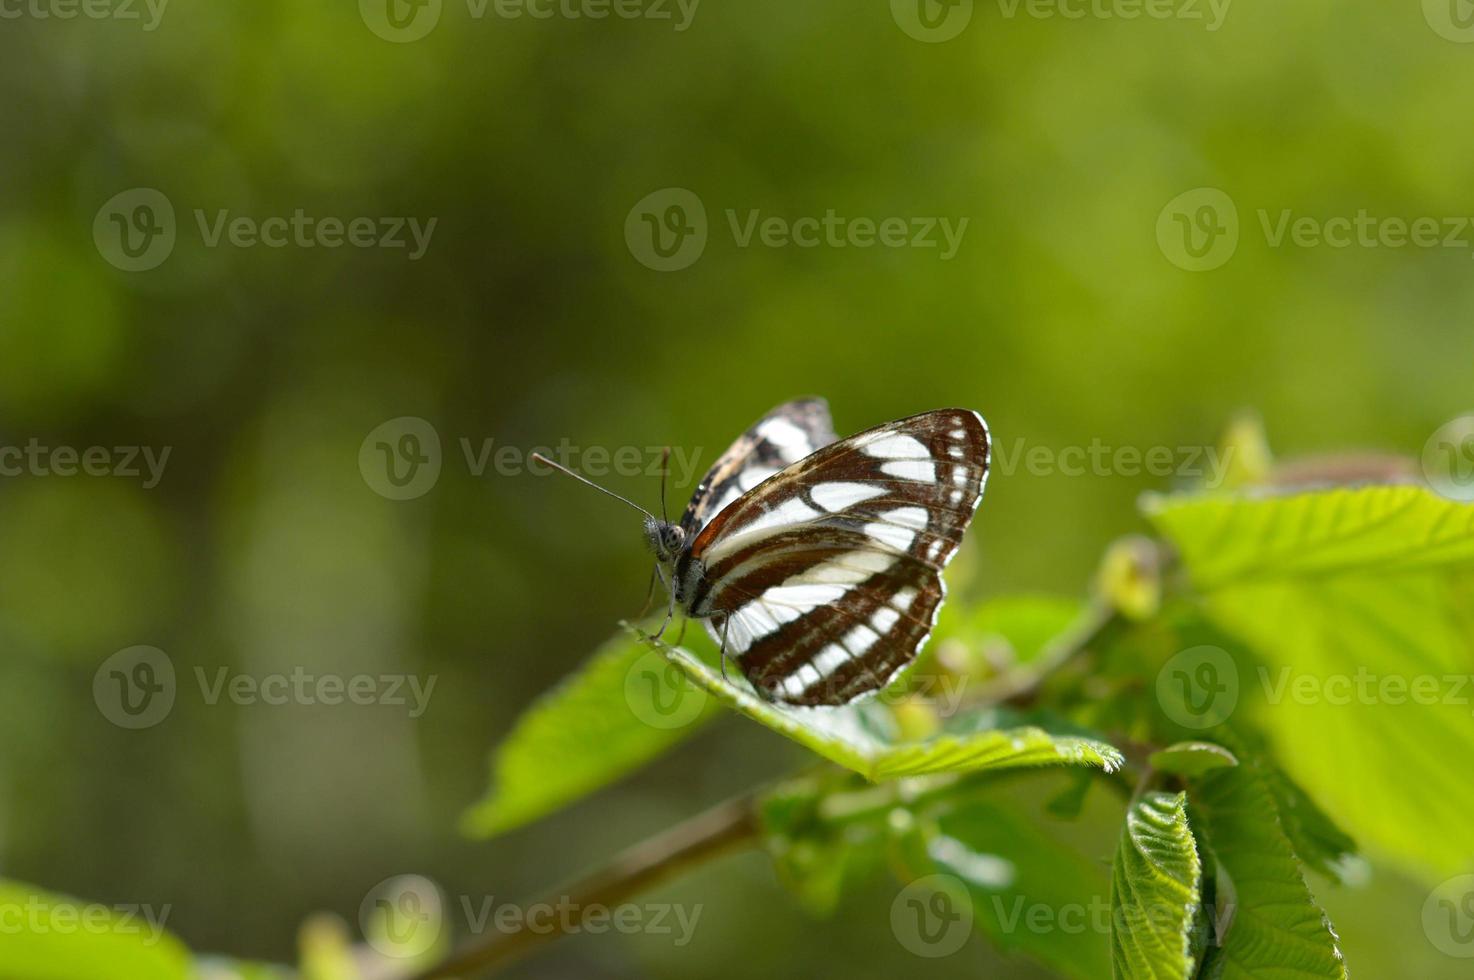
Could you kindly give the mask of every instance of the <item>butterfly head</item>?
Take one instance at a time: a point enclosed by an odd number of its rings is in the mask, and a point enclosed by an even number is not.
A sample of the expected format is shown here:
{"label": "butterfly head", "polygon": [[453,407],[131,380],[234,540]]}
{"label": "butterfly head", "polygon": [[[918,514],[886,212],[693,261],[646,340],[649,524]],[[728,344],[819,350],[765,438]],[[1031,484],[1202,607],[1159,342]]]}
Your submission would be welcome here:
{"label": "butterfly head", "polygon": [[644,523],[644,533],[647,545],[661,563],[672,563],[678,557],[685,542],[684,530],[680,525],[656,518],[648,515]]}

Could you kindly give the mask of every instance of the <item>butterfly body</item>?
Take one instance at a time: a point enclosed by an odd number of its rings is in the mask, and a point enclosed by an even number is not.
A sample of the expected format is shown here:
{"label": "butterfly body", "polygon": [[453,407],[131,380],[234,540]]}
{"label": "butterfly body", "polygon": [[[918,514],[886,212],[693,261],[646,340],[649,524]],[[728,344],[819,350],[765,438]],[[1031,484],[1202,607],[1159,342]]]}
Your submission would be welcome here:
{"label": "butterfly body", "polygon": [[882,688],[913,659],[929,635],[946,591],[940,572],[954,553],[983,491],[990,447],[986,426],[975,412],[957,409],[925,412],[836,441],[824,401],[806,398],[779,406],[752,426],[706,473],[679,523],[648,518],[644,531],[676,608],[703,623],[761,694],[794,705],[838,705]]}

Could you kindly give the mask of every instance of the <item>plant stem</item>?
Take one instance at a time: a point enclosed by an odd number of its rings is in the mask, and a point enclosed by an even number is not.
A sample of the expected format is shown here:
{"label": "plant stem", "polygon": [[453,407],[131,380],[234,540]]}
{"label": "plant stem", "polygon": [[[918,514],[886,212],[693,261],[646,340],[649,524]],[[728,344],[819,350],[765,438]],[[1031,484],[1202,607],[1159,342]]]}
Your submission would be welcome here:
{"label": "plant stem", "polygon": [[[544,904],[569,906],[582,910],[597,907],[610,907],[687,869],[734,850],[755,844],[760,836],[754,794],[736,797],[627,849],[585,877],[543,899]],[[528,917],[523,915],[517,928],[474,941],[438,964],[414,976],[410,980],[442,980],[453,977],[467,977],[500,969],[540,946],[561,937],[569,924],[563,916],[553,917],[550,927],[534,931],[527,927]]]}

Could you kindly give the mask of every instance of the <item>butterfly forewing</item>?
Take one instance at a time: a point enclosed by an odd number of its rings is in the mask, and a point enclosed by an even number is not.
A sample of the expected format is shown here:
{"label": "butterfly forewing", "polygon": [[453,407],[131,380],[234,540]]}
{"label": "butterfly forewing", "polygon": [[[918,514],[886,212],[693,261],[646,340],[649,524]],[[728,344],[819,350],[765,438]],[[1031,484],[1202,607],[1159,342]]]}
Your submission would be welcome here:
{"label": "butterfly forewing", "polygon": [[796,704],[838,704],[881,687],[912,660],[930,632],[945,592],[940,572],[955,552],[980,498],[988,467],[988,435],[980,416],[965,410],[942,410],[892,422],[820,449],[745,493],[714,515],[691,544],[690,557],[704,568],[696,595],[686,597],[691,607],[727,645],[753,683],[780,700]]}
{"label": "butterfly forewing", "polygon": [[713,517],[761,482],[836,439],[827,403],[821,397],[795,400],[778,406],[753,425],[729,447],[704,476],[693,495],[680,522],[688,540],[692,539]]}

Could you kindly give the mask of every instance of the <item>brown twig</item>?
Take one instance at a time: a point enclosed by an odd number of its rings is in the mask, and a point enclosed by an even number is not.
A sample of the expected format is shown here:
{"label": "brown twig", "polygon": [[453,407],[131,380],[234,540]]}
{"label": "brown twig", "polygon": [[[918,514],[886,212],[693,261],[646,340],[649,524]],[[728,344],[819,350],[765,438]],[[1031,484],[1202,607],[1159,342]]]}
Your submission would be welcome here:
{"label": "brown twig", "polygon": [[[596,870],[544,900],[549,904],[566,904],[582,909],[612,906],[694,866],[757,841],[760,834],[754,796],[746,795],[732,799],[627,849]],[[472,942],[440,963],[414,976],[409,980],[441,980],[485,974],[501,968],[542,945],[563,936],[565,924],[556,916],[551,928],[535,931],[527,928],[528,917],[522,915],[519,928]]]}

